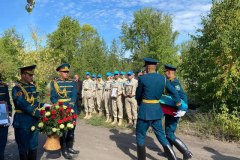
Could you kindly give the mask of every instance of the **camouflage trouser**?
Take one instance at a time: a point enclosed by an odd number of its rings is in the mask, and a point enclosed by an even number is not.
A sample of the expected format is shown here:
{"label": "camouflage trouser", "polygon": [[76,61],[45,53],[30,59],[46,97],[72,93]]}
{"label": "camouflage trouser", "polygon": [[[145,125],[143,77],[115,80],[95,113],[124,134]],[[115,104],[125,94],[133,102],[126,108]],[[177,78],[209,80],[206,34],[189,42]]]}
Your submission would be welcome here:
{"label": "camouflage trouser", "polygon": [[85,92],[84,93],[83,99],[84,101],[84,109],[86,113],[94,111],[93,110],[94,105],[93,98],[94,97],[91,97],[89,92],[87,91]]}
{"label": "camouflage trouser", "polygon": [[99,112],[102,112],[103,109],[102,108],[103,101],[102,90],[97,90],[96,97],[97,104],[97,108]]}
{"label": "camouflage trouser", "polygon": [[125,100],[125,104],[127,115],[129,120],[136,120],[137,118],[137,102],[135,98],[136,97],[129,98],[131,97],[126,97]]}
{"label": "camouflage trouser", "polygon": [[112,116],[112,107],[111,102],[110,91],[105,91],[104,94],[104,102],[106,114],[106,116]]}
{"label": "camouflage trouser", "polygon": [[121,95],[116,98],[112,98],[112,103],[113,117],[115,118],[119,117],[118,118],[122,119],[123,117],[123,110],[122,99],[122,95]]}

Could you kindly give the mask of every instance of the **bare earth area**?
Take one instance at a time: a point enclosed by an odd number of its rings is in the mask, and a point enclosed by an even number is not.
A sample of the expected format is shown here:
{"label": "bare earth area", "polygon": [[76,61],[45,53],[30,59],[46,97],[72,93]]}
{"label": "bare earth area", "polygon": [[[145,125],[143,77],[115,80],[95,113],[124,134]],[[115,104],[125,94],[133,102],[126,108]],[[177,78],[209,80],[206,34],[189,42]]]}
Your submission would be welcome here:
{"label": "bare earth area", "polygon": [[[73,159],[78,160],[135,160],[137,159],[135,135],[136,134],[129,130],[121,130],[105,128],[101,127],[97,127],[87,124],[83,120],[79,120],[78,125],[75,131],[75,148],[80,150],[80,154]],[[214,140],[204,140],[197,137],[190,136],[184,135],[178,135],[188,146],[194,155],[193,160],[240,160],[240,143],[232,143],[222,142]],[[156,139],[154,134],[149,134],[146,140],[147,156],[147,160],[166,160],[166,158],[162,156],[163,149]],[[14,134],[13,129],[11,126],[9,132],[8,143],[5,152],[6,160],[18,160],[18,153],[17,146],[14,139]],[[42,147],[45,142],[46,137],[44,135],[40,135],[39,140],[38,159],[46,160],[44,151]],[[180,160],[182,160],[182,155],[175,149],[177,155]],[[62,160],[65,158],[62,157],[58,160]]]}

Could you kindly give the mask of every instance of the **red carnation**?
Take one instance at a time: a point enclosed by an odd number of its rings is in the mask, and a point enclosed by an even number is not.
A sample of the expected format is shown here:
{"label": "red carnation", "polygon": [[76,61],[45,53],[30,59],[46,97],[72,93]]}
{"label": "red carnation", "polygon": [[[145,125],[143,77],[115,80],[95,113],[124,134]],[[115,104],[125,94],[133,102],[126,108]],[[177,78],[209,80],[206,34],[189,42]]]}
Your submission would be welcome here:
{"label": "red carnation", "polygon": [[68,119],[68,121],[72,121],[72,117],[70,116],[66,119]]}
{"label": "red carnation", "polygon": [[49,111],[50,109],[50,107],[48,106],[44,108],[46,109],[44,110]]}
{"label": "red carnation", "polygon": [[66,111],[67,114],[70,114],[71,112],[71,108],[68,108]]}
{"label": "red carnation", "polygon": [[62,120],[58,120],[57,122],[58,124],[62,124],[64,122]]}
{"label": "red carnation", "polygon": [[40,115],[45,115],[45,110],[40,110]]}
{"label": "red carnation", "polygon": [[59,111],[64,111],[64,108],[60,107],[62,108],[59,108]]}
{"label": "red carnation", "polygon": [[52,114],[51,119],[55,119],[56,117],[57,116],[53,115]]}
{"label": "red carnation", "polygon": [[56,113],[56,110],[52,110],[51,113],[52,115],[56,115],[57,111]]}
{"label": "red carnation", "polygon": [[77,119],[77,114],[73,114],[72,117],[73,119]]}
{"label": "red carnation", "polygon": [[64,103],[62,102],[58,102],[59,107],[60,106],[63,106]]}
{"label": "red carnation", "polygon": [[43,122],[47,122],[48,120],[48,118],[47,117],[43,117],[42,120]]}
{"label": "red carnation", "polygon": [[73,125],[76,126],[76,121],[75,122],[74,120]]}
{"label": "red carnation", "polygon": [[64,122],[67,122],[68,119],[65,117],[63,119]]}

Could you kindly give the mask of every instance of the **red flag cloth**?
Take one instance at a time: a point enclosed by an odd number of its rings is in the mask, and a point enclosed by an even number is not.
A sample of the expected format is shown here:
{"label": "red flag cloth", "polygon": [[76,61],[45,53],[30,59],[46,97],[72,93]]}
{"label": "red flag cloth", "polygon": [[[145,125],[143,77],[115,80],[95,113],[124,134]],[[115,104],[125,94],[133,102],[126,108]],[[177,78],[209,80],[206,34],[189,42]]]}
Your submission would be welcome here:
{"label": "red flag cloth", "polygon": [[171,106],[165,105],[166,104],[161,104],[162,110],[164,114],[170,115],[174,116],[175,114],[172,112],[177,112],[177,109]]}

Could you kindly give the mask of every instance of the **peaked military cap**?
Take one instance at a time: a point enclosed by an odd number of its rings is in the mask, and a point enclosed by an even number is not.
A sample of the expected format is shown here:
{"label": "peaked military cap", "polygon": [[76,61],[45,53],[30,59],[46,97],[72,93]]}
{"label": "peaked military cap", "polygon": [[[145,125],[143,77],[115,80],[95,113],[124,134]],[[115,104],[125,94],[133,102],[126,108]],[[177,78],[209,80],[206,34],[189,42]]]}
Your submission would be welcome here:
{"label": "peaked military cap", "polygon": [[36,65],[32,65],[28,66],[22,67],[19,68],[22,75],[22,73],[27,73],[31,75],[34,75],[34,71],[36,67]]}
{"label": "peaked military cap", "polygon": [[61,65],[57,67],[56,71],[61,72],[65,72],[63,71],[69,72],[70,66],[70,64],[66,63],[65,63],[61,64]]}
{"label": "peaked military cap", "polygon": [[97,78],[102,78],[102,76],[103,75],[99,74],[98,73]]}
{"label": "peaked military cap", "polygon": [[127,74],[123,71],[121,71],[120,75],[124,75]]}
{"label": "peaked military cap", "polygon": [[119,73],[119,71],[115,70],[113,74],[116,75],[120,74]]}
{"label": "peaked military cap", "polygon": [[158,63],[159,63],[159,61],[151,58],[145,58],[143,59],[145,63],[144,67],[145,66],[149,64],[150,66],[150,64],[155,65]]}
{"label": "peaked military cap", "polygon": [[91,75],[90,72],[86,72],[86,75]]}
{"label": "peaked military cap", "polygon": [[165,67],[165,71],[168,70],[176,71],[177,68],[171,65],[167,64],[165,64],[164,67]]}

